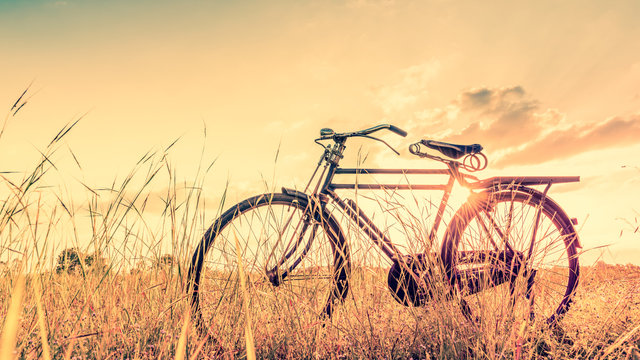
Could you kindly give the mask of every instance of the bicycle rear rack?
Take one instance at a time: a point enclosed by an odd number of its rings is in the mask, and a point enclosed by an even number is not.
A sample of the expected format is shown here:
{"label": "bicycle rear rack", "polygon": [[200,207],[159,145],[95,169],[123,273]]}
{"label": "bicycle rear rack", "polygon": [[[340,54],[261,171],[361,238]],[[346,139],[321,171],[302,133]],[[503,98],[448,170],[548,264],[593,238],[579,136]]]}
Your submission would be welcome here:
{"label": "bicycle rear rack", "polygon": [[518,177],[512,176],[499,176],[485,179],[475,182],[469,183],[470,187],[474,189],[489,188],[501,185],[511,185],[516,186],[521,185],[525,186],[530,185],[547,185],[560,183],[579,182],[581,177],[577,176],[539,176],[535,177],[531,176]]}

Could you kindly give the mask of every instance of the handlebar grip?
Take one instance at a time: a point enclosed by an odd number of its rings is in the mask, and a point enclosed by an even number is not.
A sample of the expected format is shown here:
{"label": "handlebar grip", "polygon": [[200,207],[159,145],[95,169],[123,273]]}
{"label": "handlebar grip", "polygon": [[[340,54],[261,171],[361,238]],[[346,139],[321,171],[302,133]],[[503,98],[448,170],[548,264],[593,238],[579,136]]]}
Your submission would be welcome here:
{"label": "handlebar grip", "polygon": [[406,137],[408,133],[405,131],[393,125],[389,125],[389,130],[403,137]]}

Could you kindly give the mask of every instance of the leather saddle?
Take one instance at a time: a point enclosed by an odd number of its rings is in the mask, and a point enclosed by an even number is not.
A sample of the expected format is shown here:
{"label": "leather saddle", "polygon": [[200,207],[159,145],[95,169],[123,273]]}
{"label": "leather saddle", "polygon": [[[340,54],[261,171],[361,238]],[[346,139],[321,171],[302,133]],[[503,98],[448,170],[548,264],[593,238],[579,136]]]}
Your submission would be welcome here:
{"label": "leather saddle", "polygon": [[471,154],[475,154],[480,152],[484,149],[480,144],[464,145],[455,144],[431,140],[421,140],[421,143],[427,147],[438,151],[450,158],[457,159],[463,156]]}

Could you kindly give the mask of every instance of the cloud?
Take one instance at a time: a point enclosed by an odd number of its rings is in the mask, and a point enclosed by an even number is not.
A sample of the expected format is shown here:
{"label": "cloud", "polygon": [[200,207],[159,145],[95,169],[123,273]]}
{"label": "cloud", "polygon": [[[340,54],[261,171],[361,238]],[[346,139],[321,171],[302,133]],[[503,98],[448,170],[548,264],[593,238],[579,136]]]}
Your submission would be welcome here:
{"label": "cloud", "polygon": [[496,164],[503,166],[518,164],[531,164],[540,163],[551,160],[565,158],[588,151],[614,147],[620,147],[637,144],[640,138],[640,114],[626,118],[616,117],[601,122],[585,125],[576,125],[564,130],[555,130],[543,137],[527,144],[518,152],[507,155]]}
{"label": "cloud", "polygon": [[463,91],[452,103],[441,109],[428,109],[416,111],[410,125],[411,133],[439,135],[439,137],[424,137],[462,144],[480,143],[495,160],[494,164],[499,167],[514,165],[536,164],[572,156],[588,151],[636,144],[640,138],[640,115],[631,116],[626,118],[616,117],[588,124],[576,124],[567,120],[565,114],[555,109],[543,107],[540,102],[533,98],[520,86],[498,88],[482,87]]}
{"label": "cloud", "polygon": [[551,125],[557,124],[562,116],[559,112],[541,109],[539,102],[533,99],[519,86],[492,88],[484,87],[467,90],[461,93],[455,101],[443,109],[418,112],[414,115],[420,117],[419,121],[414,121],[413,132],[434,134],[434,128],[439,127],[447,130],[442,134],[445,138],[439,140],[463,143],[480,143],[496,151],[520,146],[524,140],[541,135]]}

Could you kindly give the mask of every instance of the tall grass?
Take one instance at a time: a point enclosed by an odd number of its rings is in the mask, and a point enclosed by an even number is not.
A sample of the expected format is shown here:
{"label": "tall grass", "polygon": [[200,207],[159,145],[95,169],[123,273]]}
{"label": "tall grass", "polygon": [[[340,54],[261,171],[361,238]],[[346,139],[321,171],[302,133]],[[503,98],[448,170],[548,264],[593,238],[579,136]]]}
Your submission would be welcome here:
{"label": "tall grass", "polygon": [[[263,307],[250,305],[283,304],[274,300],[275,295],[288,300],[286,292],[272,292],[257,282],[244,258],[236,260],[246,272],[234,278],[239,290],[222,317],[234,321],[213,323],[213,332],[205,333],[195,328],[187,296],[186,273],[195,247],[208,225],[230,204],[206,204],[202,186],[212,167],[207,163],[185,181],[181,179],[171,161],[172,144],[142,156],[128,175],[107,187],[82,183],[82,192],[49,185],[48,174],[66,170],[56,165],[55,158],[78,122],[74,121],[62,128],[41,152],[41,158],[27,174],[0,173],[0,259],[5,263],[0,284],[1,358],[62,359],[251,358],[254,351],[258,358],[530,358],[639,358],[640,268],[602,265],[583,269],[582,281],[573,306],[559,327],[549,329],[505,316],[494,323],[469,321],[463,316],[458,302],[448,297],[444,288],[434,291],[433,299],[422,307],[403,307],[394,299],[385,282],[390,264],[344,216],[338,219],[348,238],[352,262],[350,290],[344,302],[337,305],[331,319],[307,315],[302,301],[283,307]],[[382,230],[411,239],[400,248],[409,255],[436,252],[439,244],[428,236],[434,205],[415,194],[405,195],[389,192],[367,199],[368,194],[357,194],[360,206],[379,207],[374,222],[386,225]],[[80,259],[77,269],[56,271],[58,256],[64,248],[78,247]],[[0,137],[7,136],[6,127],[24,105],[29,93],[25,91],[5,118]],[[247,254],[241,243],[234,243],[235,255]],[[89,256],[106,259],[103,265],[86,262]],[[316,291],[315,283],[305,283],[306,291]],[[403,211],[411,202],[415,205],[410,212]]]}
{"label": "tall grass", "polygon": [[[84,194],[75,187],[72,195],[64,183],[62,187],[50,186],[51,173],[65,171],[55,164],[60,151],[80,119],[76,119],[61,129],[41,152],[41,158],[30,171],[24,174],[5,172],[0,173],[2,198],[0,202],[0,257],[3,279],[0,285],[0,317],[3,321],[2,344],[3,358],[11,358],[14,352],[21,358],[105,358],[110,357],[167,358],[186,353],[189,325],[188,307],[185,308],[183,287],[186,260],[193,248],[192,242],[201,235],[204,203],[201,188],[207,169],[199,170],[188,182],[179,180],[168,153],[173,145],[144,154],[130,174],[106,187],[81,183]],[[58,255],[65,248],[76,248],[80,257],[79,265],[74,271],[56,271]],[[0,135],[7,136],[5,130],[25,104],[29,94],[27,88],[5,117]],[[166,254],[174,261],[162,262],[158,261]],[[89,257],[103,260],[89,266]],[[154,202],[163,205],[158,209],[148,210]],[[167,189],[158,195],[157,187]],[[179,337],[182,324],[184,337]]]}

